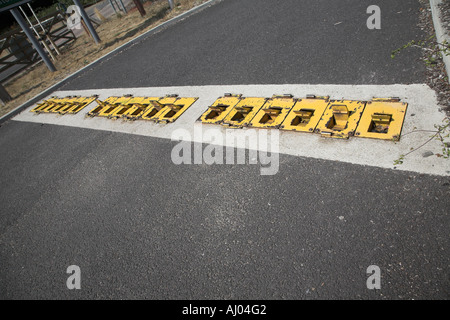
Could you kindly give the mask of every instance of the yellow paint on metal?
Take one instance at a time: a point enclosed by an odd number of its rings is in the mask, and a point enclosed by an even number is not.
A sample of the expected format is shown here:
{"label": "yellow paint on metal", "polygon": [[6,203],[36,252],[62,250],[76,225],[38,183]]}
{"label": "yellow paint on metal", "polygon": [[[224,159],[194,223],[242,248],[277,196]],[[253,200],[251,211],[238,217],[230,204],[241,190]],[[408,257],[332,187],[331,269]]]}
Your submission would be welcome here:
{"label": "yellow paint on metal", "polygon": [[41,103],[40,103],[34,108],[30,111],[33,112],[37,113],[48,112],[52,109],[61,105],[60,103],[61,99],[61,98],[56,97],[52,97],[52,98],[46,100]]}
{"label": "yellow paint on metal", "polygon": [[261,109],[259,110],[250,122],[249,126],[260,128],[279,128],[282,123],[285,119],[287,115],[294,105],[296,101],[292,96],[288,95],[280,96],[274,95],[272,98],[268,99]]}
{"label": "yellow paint on metal", "polygon": [[242,95],[234,95],[230,94],[219,98],[203,113],[200,119],[202,123],[213,124],[220,124],[233,108],[239,102]]}
{"label": "yellow paint on metal", "polygon": [[132,98],[129,96],[124,96],[120,97],[111,97],[105,100],[104,103],[105,107],[101,109],[97,115],[98,116],[111,118],[115,112],[116,112],[123,107],[123,105],[127,103]]}
{"label": "yellow paint on metal", "polygon": [[165,106],[156,114],[152,120],[163,123],[170,123],[176,121],[195,101],[199,98],[181,98],[172,96],[168,96],[158,101],[161,104]]}
{"label": "yellow paint on metal", "polygon": [[78,112],[95,100],[96,96],[88,97],[74,97],[70,96],[63,98],[53,97],[44,101],[31,110],[32,112],[39,113],[57,113],[62,114],[71,113],[73,114]]}
{"label": "yellow paint on metal", "polygon": [[65,97],[67,98],[62,98],[56,107],[49,109],[48,112],[55,113],[65,114],[68,110],[77,107],[75,108],[79,108],[83,105],[79,101],[84,100],[84,98],[78,97]]}
{"label": "yellow paint on metal", "polygon": [[239,103],[231,109],[224,119],[222,124],[234,128],[240,128],[246,126],[248,126],[250,122],[265,103],[267,99],[259,97],[246,97],[239,101]]}
{"label": "yellow paint on metal", "polygon": [[280,129],[293,131],[308,132],[313,132],[320,120],[329,102],[329,97],[318,97],[312,96],[305,99],[298,99],[296,103],[287,116],[283,122]]}
{"label": "yellow paint on metal", "polygon": [[346,139],[350,136],[354,135],[355,131],[364,109],[366,102],[362,101],[342,100],[331,100],[328,105],[324,113],[315,130],[315,132],[319,133],[323,136],[337,138],[342,138]]}
{"label": "yellow paint on metal", "polygon": [[93,109],[89,112],[88,112],[87,116],[91,116],[92,117],[97,116],[104,111],[110,108],[112,103],[116,100],[120,98],[118,97],[110,97],[103,101],[99,99],[95,99],[98,105]]}
{"label": "yellow paint on metal", "polygon": [[127,102],[127,109],[123,112],[122,117],[123,118],[129,120],[136,120],[141,118],[148,109],[151,103],[151,101],[156,101],[160,99],[159,97],[136,97]]}
{"label": "yellow paint on metal", "polygon": [[65,98],[56,98],[52,99],[52,102],[54,103],[48,105],[48,107],[41,110],[42,113],[57,113],[59,109],[60,110],[66,108],[68,108],[72,106],[72,101],[71,97],[67,97]]}
{"label": "yellow paint on metal", "polygon": [[[137,119],[138,115],[142,113],[145,109],[148,106],[142,103],[147,99],[143,97],[134,97],[122,103],[115,108],[108,117],[111,119],[115,119],[122,118],[130,119],[131,118],[126,116],[130,114],[131,114],[133,119]],[[136,114],[136,110],[141,111],[136,115],[134,114]],[[116,101],[115,104],[117,103]]]}
{"label": "yellow paint on metal", "polygon": [[62,101],[62,106],[57,107],[50,110],[50,112],[58,113],[63,114],[67,113],[69,109],[80,109],[83,105],[82,101],[84,100],[84,97],[68,97]]}
{"label": "yellow paint on metal", "polygon": [[398,141],[400,138],[402,127],[407,107],[407,103],[401,102],[397,99],[375,99],[372,101],[367,102],[366,106],[355,133],[355,136],[362,137]]}
{"label": "yellow paint on metal", "polygon": [[47,99],[49,100],[46,100],[38,104],[37,105],[37,106],[30,110],[31,112],[40,113],[42,109],[46,108],[50,102],[51,103],[52,103],[52,99]]}
{"label": "yellow paint on metal", "polygon": [[142,115],[141,118],[145,120],[154,120],[155,118],[164,107],[165,106],[158,101],[162,99],[163,98],[156,97],[152,98],[149,98],[148,105],[146,109]]}
{"label": "yellow paint on metal", "polygon": [[58,113],[63,114],[75,114],[77,113],[93,102],[98,97],[96,96],[93,96],[89,97],[77,97],[72,100],[71,104],[68,108],[64,107],[57,110]]}

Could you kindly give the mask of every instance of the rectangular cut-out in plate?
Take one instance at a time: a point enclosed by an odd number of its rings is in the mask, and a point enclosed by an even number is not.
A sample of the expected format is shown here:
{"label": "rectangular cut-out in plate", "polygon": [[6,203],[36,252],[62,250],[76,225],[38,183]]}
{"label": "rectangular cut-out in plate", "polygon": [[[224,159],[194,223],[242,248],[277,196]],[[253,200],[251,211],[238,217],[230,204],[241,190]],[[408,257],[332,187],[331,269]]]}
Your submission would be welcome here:
{"label": "rectangular cut-out in plate", "polygon": [[114,117],[114,114],[123,108],[123,105],[126,105],[128,101],[132,99],[132,97],[128,96],[123,96],[113,100],[109,100],[109,98],[105,100],[106,108],[102,109],[98,116],[102,117],[106,117],[110,118]]}
{"label": "rectangular cut-out in plate", "polygon": [[291,95],[286,95],[280,96],[274,95],[272,98],[268,99],[261,109],[259,110],[250,122],[250,127],[265,128],[279,128],[285,119],[287,115],[294,105],[296,101]]}
{"label": "rectangular cut-out in plate", "polygon": [[68,107],[64,107],[57,110],[58,113],[63,114],[75,114],[77,113],[93,102],[98,97],[96,96],[92,96],[90,97],[76,97],[71,100]]}
{"label": "rectangular cut-out in plate", "polygon": [[62,115],[67,113],[72,114],[77,113],[96,99],[96,96],[87,97],[73,96],[69,96],[64,98],[53,97],[44,101],[31,110],[31,112],[40,113],[58,113]]}
{"label": "rectangular cut-out in plate", "polygon": [[[141,115],[147,106],[145,103],[148,98],[140,97],[133,97],[121,103],[121,101],[117,100],[113,103],[119,105],[107,116],[112,119],[117,119],[122,118],[129,119],[133,117],[136,119]],[[131,115],[131,117],[128,116]]]}
{"label": "rectangular cut-out in plate", "polygon": [[56,97],[51,97],[51,98],[44,101],[40,103],[30,111],[32,112],[39,113],[43,113],[50,112],[50,110],[64,106],[64,104],[63,103],[65,99]]}
{"label": "rectangular cut-out in plate", "polygon": [[202,123],[209,124],[220,124],[237,103],[240,101],[241,95],[235,95],[229,94],[224,96],[217,99],[202,115],[199,119]]}
{"label": "rectangular cut-out in plate", "polygon": [[106,117],[110,118],[114,115],[116,111],[121,109],[132,97],[130,96],[124,96],[120,97],[112,96],[114,97],[109,97],[104,101],[102,101],[98,99],[96,99],[98,106],[91,110],[87,115],[89,116],[93,116]]}
{"label": "rectangular cut-out in plate", "polygon": [[120,98],[118,97],[109,97],[104,101],[98,99],[94,100],[97,102],[97,106],[95,107],[87,113],[87,117],[88,116],[94,117],[97,116],[105,110],[109,109],[110,108],[112,103],[116,100]]}
{"label": "rectangular cut-out in plate", "polygon": [[159,113],[165,106],[158,101],[164,98],[161,98],[153,97],[148,100],[148,105],[141,117],[141,119],[146,120],[154,120]]}
{"label": "rectangular cut-out in plate", "polygon": [[152,120],[161,123],[171,123],[175,121],[199,98],[181,97],[180,99],[179,97],[167,96],[167,97],[160,99],[159,103],[165,106],[156,114]]}
{"label": "rectangular cut-out in plate", "polygon": [[365,101],[343,100],[330,100],[330,101],[315,130],[315,132],[319,133],[323,136],[327,137],[348,139],[350,135],[353,136],[364,109],[366,103]]}
{"label": "rectangular cut-out in plate", "polygon": [[367,102],[365,109],[362,115],[357,128],[355,132],[355,136],[369,138],[398,141],[400,138],[407,107],[407,103],[401,102],[397,99],[387,98],[389,99],[374,99],[371,101]]}
{"label": "rectangular cut-out in plate", "polygon": [[161,98],[157,97],[135,97],[127,102],[126,106],[124,106],[124,110],[120,110],[121,118],[129,120],[136,120],[141,118],[145,115],[148,115],[153,107],[153,102],[156,102]]}
{"label": "rectangular cut-out in plate", "polygon": [[280,129],[284,130],[306,132],[313,132],[321,118],[329,102],[329,97],[314,97],[308,97],[304,99],[298,99],[296,103],[287,116],[280,127]]}
{"label": "rectangular cut-out in plate", "polygon": [[241,99],[237,105],[233,107],[223,120],[222,124],[228,126],[232,128],[241,128],[249,125],[250,122],[265,103],[267,99],[259,97],[248,97]]}

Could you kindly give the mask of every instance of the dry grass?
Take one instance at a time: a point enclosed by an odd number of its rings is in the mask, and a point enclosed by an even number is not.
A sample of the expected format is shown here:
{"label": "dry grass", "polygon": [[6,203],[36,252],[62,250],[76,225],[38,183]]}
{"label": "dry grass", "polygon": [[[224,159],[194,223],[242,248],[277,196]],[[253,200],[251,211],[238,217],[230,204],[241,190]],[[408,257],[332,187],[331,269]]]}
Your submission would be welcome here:
{"label": "dry grass", "polygon": [[134,8],[129,11],[127,15],[119,16],[114,16],[110,18],[97,27],[97,32],[102,42],[97,46],[89,36],[84,34],[77,39],[70,47],[63,50],[63,54],[57,57],[57,61],[53,61],[57,71],[52,73],[48,69],[45,64],[41,62],[4,86],[13,99],[4,106],[0,105],[0,116],[7,113],[56,83],[127,42],[160,24],[208,0],[181,0],[175,1],[176,7],[170,12],[167,0],[159,0],[151,2],[147,2],[143,5],[147,13],[145,17],[141,17],[138,11]]}

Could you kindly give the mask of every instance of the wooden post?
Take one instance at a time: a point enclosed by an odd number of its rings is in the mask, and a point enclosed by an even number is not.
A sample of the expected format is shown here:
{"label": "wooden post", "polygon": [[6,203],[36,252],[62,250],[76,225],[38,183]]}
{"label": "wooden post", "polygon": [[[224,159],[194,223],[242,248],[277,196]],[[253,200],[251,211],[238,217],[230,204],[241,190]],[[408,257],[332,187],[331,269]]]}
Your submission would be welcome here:
{"label": "wooden post", "polygon": [[133,0],[133,1],[135,5],[142,17],[144,17],[146,14],[146,12],[140,0]]}

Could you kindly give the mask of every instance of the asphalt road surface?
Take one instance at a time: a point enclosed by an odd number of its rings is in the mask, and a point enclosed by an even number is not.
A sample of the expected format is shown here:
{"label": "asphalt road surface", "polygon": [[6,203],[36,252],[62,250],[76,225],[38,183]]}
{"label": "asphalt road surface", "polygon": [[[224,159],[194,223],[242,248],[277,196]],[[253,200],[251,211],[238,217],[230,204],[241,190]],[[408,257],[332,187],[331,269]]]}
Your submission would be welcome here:
{"label": "asphalt road surface", "polygon": [[395,59],[391,59],[391,52],[413,39],[420,39],[421,31],[417,26],[419,5],[417,1],[376,1],[381,10],[381,30],[368,30],[366,23],[370,15],[366,13],[367,7],[375,3],[368,1],[306,1],[288,0],[275,2],[251,0],[247,1],[227,0],[217,4],[189,19],[180,22],[175,26],[152,36],[133,46],[89,72],[83,73],[80,78],[69,83],[64,89],[78,89],[205,85],[244,84],[275,84],[298,83],[323,84],[372,84],[423,83],[423,67],[419,62],[420,50],[405,50]]}
{"label": "asphalt road surface", "polygon": [[[449,299],[449,261],[448,218],[450,177],[426,175],[317,159],[280,155],[279,173],[261,177],[259,165],[174,165],[170,157],[176,141],[105,131],[15,121],[11,120],[0,127],[0,204],[0,298],[5,299]],[[417,27],[419,4],[415,1],[250,1],[224,0],[156,34],[147,37],[81,74],[64,86],[65,90],[187,85],[307,83],[322,84],[371,84],[424,83],[423,67],[418,60],[420,51],[411,49],[392,61],[390,52],[422,34]],[[381,30],[368,30],[366,7],[378,4],[382,11]],[[81,268],[81,290],[68,290],[66,268],[75,264]],[[366,269],[373,264],[381,269],[381,289],[368,290]]]}

